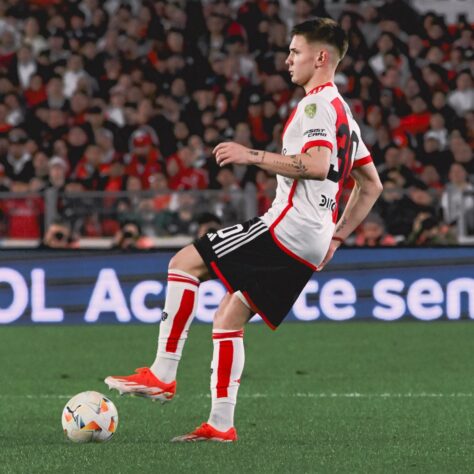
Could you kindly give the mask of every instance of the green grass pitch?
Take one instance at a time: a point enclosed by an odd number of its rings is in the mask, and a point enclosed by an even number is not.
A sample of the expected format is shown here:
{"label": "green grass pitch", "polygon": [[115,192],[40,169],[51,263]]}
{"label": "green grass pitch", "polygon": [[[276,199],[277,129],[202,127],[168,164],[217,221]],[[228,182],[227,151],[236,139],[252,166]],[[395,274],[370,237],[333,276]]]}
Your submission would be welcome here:
{"label": "green grass pitch", "polygon": [[[119,397],[107,389],[102,380],[106,375],[127,373],[153,361],[158,328],[151,326],[93,326],[3,327],[0,331],[0,473],[166,473],[466,473],[474,471],[474,322],[428,323],[409,322],[392,324],[369,322],[299,324],[287,323],[274,333],[262,325],[250,325],[246,331],[246,364],[236,412],[236,426],[241,439],[234,445],[204,443],[179,445],[170,444],[169,439],[192,429],[207,419],[209,407],[209,370],[212,346],[210,325],[196,325],[192,328],[179,373],[178,396],[165,406],[145,399]],[[116,436],[107,444],[75,445],[64,438],[59,417],[68,397],[85,390],[97,390],[109,395],[118,408],[120,420]]]}

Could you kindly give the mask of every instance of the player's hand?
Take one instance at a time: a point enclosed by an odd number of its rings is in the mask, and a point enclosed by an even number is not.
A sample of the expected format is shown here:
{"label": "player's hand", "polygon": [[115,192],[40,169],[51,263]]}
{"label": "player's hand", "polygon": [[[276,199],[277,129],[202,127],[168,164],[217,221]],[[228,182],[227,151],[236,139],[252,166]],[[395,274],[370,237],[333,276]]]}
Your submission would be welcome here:
{"label": "player's hand", "polygon": [[217,164],[220,166],[224,166],[232,163],[239,164],[243,164],[247,165],[252,163],[252,154],[250,149],[239,144],[234,142],[223,142],[218,145],[214,148],[213,153],[215,155]]}
{"label": "player's hand", "polygon": [[333,258],[334,254],[341,244],[341,242],[335,240],[331,240],[327,253],[320,265],[318,266],[316,271],[321,271],[332,258]]}

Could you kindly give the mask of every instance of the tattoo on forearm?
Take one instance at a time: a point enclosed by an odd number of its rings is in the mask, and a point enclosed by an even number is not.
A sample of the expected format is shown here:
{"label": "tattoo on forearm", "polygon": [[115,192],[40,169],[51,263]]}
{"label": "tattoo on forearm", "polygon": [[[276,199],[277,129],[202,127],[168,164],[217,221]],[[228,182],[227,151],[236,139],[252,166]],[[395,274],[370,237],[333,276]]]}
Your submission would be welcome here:
{"label": "tattoo on forearm", "polygon": [[308,167],[303,163],[301,155],[289,155],[288,158],[290,158],[291,162],[285,161],[275,160],[275,164],[283,168],[288,170],[292,175],[296,172],[297,176],[304,179],[309,178]]}
{"label": "tattoo on forearm", "polygon": [[307,178],[309,177],[308,173],[308,169],[306,165],[303,163],[301,155],[290,155],[289,157],[293,162],[291,166],[295,169],[301,178]]}
{"label": "tattoo on forearm", "polygon": [[259,154],[259,152],[255,150],[249,150],[249,153],[254,156],[258,156]]}
{"label": "tattoo on forearm", "polygon": [[335,234],[337,234],[339,232],[346,226],[347,222],[346,218],[343,217],[339,223],[337,224]]}

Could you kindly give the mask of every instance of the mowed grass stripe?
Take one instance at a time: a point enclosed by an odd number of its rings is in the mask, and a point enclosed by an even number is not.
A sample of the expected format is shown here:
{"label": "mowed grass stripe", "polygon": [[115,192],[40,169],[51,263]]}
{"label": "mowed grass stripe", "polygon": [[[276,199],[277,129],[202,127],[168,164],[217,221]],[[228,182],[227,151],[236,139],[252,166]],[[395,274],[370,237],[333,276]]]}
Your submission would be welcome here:
{"label": "mowed grass stripe", "polygon": [[[403,398],[469,398],[474,397],[474,393],[382,393],[374,394],[353,392],[355,393],[297,393],[279,394],[263,393],[241,394],[239,398],[247,399],[270,398],[279,398],[283,397],[290,398],[379,398],[385,399],[396,398],[394,399]],[[71,398],[76,394],[30,394],[4,395],[0,394],[0,399],[13,399],[17,398],[34,399],[67,399]],[[211,398],[210,394],[197,394],[195,395],[185,395],[184,398]],[[178,393],[174,398],[178,400],[181,396]],[[108,392],[104,391],[105,396],[111,396]]]}

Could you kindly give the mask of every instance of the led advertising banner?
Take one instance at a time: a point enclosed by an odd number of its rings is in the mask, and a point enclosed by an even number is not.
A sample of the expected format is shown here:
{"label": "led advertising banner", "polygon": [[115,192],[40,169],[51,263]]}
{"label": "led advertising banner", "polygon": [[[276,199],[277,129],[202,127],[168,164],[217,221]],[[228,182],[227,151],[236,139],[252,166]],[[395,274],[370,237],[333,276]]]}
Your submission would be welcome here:
{"label": "led advertising banner", "polygon": [[[39,250],[17,251],[5,250],[0,253],[0,324],[40,324],[157,323],[160,319],[165,297],[167,265],[172,252],[119,253],[112,251],[47,251]],[[372,319],[386,321],[394,321],[404,318],[426,321],[439,320],[474,319],[474,247],[411,249],[341,249],[327,268],[322,273],[315,273],[294,305],[287,319],[300,321]],[[211,322],[216,309],[226,290],[218,280],[201,283],[196,319],[202,322]]]}

